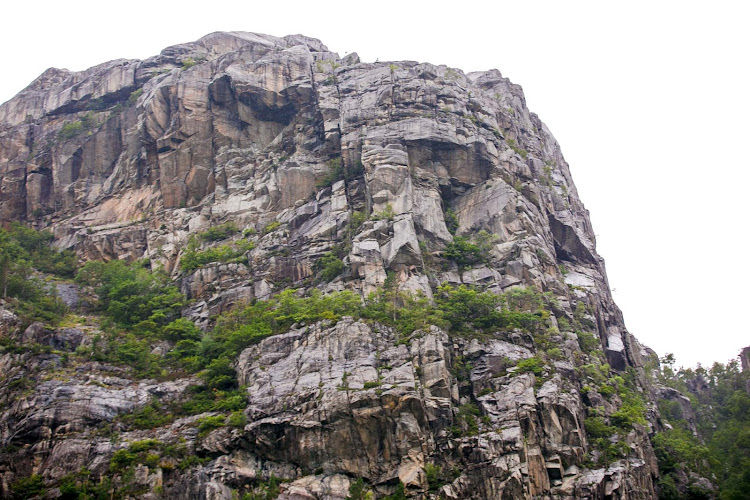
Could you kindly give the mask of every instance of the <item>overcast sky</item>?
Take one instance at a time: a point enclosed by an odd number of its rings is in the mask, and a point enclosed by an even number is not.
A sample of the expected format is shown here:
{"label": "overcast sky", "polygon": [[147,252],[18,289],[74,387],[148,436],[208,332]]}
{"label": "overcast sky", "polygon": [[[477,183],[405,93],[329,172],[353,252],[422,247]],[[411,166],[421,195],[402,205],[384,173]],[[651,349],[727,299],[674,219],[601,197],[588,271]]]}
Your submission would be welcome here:
{"label": "overcast sky", "polygon": [[147,58],[169,45],[195,40],[210,32],[238,30],[282,35],[300,33],[318,38],[341,55],[356,50],[363,61],[412,60],[447,65],[469,71],[495,68],[524,88],[529,108],[540,116],[560,142],[582,199],[589,210],[616,301],[623,311],[628,329],[661,355],[673,351],[679,364],[725,362],[750,342],[750,330],[742,316],[748,309],[750,274],[748,199],[750,175],[750,80],[750,4],[741,0],[704,2],[636,1],[621,2],[579,1],[408,2],[323,2],[132,1],[116,4],[99,1],[15,1],[2,7],[0,103],[9,99],[50,66],[78,70],[115,58]]}

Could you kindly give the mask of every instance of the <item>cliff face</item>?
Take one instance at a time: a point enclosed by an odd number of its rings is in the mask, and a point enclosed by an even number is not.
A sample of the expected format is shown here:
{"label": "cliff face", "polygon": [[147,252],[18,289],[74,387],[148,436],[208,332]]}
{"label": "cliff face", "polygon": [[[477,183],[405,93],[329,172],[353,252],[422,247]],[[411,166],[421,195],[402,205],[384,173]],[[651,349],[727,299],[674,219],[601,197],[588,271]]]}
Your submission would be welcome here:
{"label": "cliff face", "polygon": [[[287,288],[312,289],[320,258],[333,250],[343,257],[344,271],[320,290],[353,290],[364,297],[382,287],[391,272],[399,289],[432,297],[440,284],[476,286],[499,294],[521,284],[547,294],[552,309],[546,321],[546,354],[539,339],[518,329],[487,336],[461,338],[433,325],[405,344],[389,327],[353,319],[299,326],[246,349],[235,362],[239,384],[247,387],[246,426],[198,434],[194,416],[152,430],[121,429],[116,437],[101,437],[95,429],[158,399],[178,399],[193,379],[133,381],[126,368],[91,362],[52,378],[59,354],[5,353],[0,359],[8,380],[19,374],[38,373],[36,384],[22,394],[3,388],[6,405],[0,418],[0,443],[15,450],[3,456],[3,492],[14,478],[35,473],[52,482],[82,467],[104,475],[115,451],[144,438],[183,443],[206,461],[180,471],[140,464],[135,475],[146,497],[232,498],[232,490],[273,475],[289,481],[281,487],[282,498],[345,498],[354,478],[364,478],[379,494],[392,492],[400,480],[410,495],[455,498],[653,498],[658,470],[648,437],[659,421],[642,365],[649,353],[628,333],[611,295],[590,223],[557,142],[540,119],[526,108],[522,89],[493,71],[465,74],[456,69],[417,62],[361,63],[355,53],[342,59],[315,39],[218,32],[189,44],[174,46],[145,61],[116,60],[79,73],[50,69],[0,109],[0,218],[52,229],[60,247],[73,248],[86,260],[147,259],[170,272],[193,303],[183,314],[205,328],[214,316],[240,302],[267,298]],[[624,404],[618,393],[601,395],[586,366],[599,366],[597,359],[608,361],[614,374],[629,375],[649,419],[617,434],[625,450],[620,457],[603,457],[584,424],[587,416],[607,419]],[[179,269],[190,235],[231,220],[255,243],[244,263],[210,263],[188,271]],[[455,235],[473,239],[483,230],[491,236],[483,261],[460,266],[440,256]],[[78,327],[77,332],[15,332],[23,341],[55,344],[61,351],[73,349],[96,332]],[[548,360],[538,372],[513,369],[524,359]],[[597,345],[584,349],[574,329],[592,333]],[[16,329],[10,315],[3,320],[8,336]],[[443,472],[436,488],[433,466]]]}

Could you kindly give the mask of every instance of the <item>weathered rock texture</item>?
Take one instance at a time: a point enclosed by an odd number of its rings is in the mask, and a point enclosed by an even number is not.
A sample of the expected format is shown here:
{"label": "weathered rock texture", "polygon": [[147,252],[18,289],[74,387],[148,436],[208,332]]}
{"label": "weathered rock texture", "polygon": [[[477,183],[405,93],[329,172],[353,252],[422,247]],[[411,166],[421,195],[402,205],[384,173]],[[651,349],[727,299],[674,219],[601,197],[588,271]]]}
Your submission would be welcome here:
{"label": "weathered rock texture", "polygon": [[[340,244],[346,249],[346,271],[325,289],[350,289],[364,295],[378,288],[393,271],[401,288],[428,295],[441,283],[476,285],[498,293],[520,284],[556,296],[558,307],[553,317],[582,322],[597,337],[609,363],[618,372],[632,371],[645,400],[653,401],[641,369],[646,352],[627,331],[610,293],[602,259],[596,254],[594,233],[557,142],[540,119],[526,108],[522,90],[495,70],[466,74],[456,69],[418,62],[362,63],[355,54],[340,58],[317,40],[297,35],[281,38],[245,33],[214,33],[192,43],[172,47],[145,61],[117,60],[77,73],[51,68],[0,109],[0,219],[24,221],[53,230],[61,247],[74,248],[85,259],[148,259],[172,272],[194,304],[187,314],[200,324],[239,301],[266,297],[287,287],[308,287],[319,257]],[[247,426],[240,430],[219,429],[199,439],[189,421],[112,440],[96,436],[95,428],[148,403],[152,397],[178,398],[186,382],[128,382],[115,366],[80,366],[62,380],[38,381],[21,396],[5,396],[0,423],[1,444],[27,450],[22,467],[4,465],[3,493],[13,477],[35,472],[50,480],[81,466],[104,474],[113,451],[129,440],[155,437],[171,443],[182,437],[211,461],[184,471],[141,470],[139,480],[173,498],[231,498],[231,489],[271,474],[285,478],[282,498],[345,498],[352,479],[363,477],[382,495],[402,480],[411,496],[454,498],[653,498],[657,468],[647,435],[658,423],[658,411],[649,403],[650,427],[637,426],[627,437],[629,457],[595,469],[583,421],[591,404],[617,408],[587,385],[576,369],[587,360],[572,330],[562,325],[552,336],[562,355],[544,381],[530,373],[515,376],[508,368],[538,352],[533,339],[518,332],[487,339],[457,339],[434,327],[407,345],[396,345],[393,331],[346,319],[335,325],[306,325],[244,351],[236,364],[241,383],[248,387]],[[256,243],[245,264],[214,264],[186,274],[178,263],[190,234],[232,220]],[[488,263],[464,269],[433,264],[453,237],[445,222],[449,207],[457,217],[457,234],[472,237],[482,230],[496,234]],[[64,350],[86,341],[90,333],[26,331],[26,338]],[[5,354],[0,360],[7,383],[21,361],[43,374],[43,363],[59,363],[58,353],[43,360],[28,354]],[[476,404],[480,411],[476,435],[458,433],[461,406]],[[452,472],[438,491],[428,491],[426,463]],[[339,157],[346,175],[326,188],[317,187]],[[375,215],[356,228],[350,221],[356,212]],[[3,315],[2,332],[16,324]]]}

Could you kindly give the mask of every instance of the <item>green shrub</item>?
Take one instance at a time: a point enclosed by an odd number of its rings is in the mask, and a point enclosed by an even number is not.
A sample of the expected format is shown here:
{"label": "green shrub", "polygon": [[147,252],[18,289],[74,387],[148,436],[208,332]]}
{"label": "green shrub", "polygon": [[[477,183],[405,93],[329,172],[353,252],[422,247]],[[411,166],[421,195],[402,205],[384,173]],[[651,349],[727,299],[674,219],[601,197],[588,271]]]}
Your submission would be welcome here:
{"label": "green shrub", "polygon": [[198,234],[197,237],[203,241],[210,242],[218,241],[226,239],[239,232],[239,229],[235,223],[230,221],[220,225],[214,226],[205,231]]}
{"label": "green shrub", "polygon": [[362,224],[367,220],[367,216],[362,212],[354,211],[351,216],[349,224],[351,233],[355,234]]}
{"label": "green shrub", "polygon": [[406,500],[405,486],[404,486],[403,482],[399,481],[396,490],[393,494],[382,497],[382,500]]}
{"label": "green shrub", "polygon": [[220,390],[202,385],[196,385],[190,387],[188,391],[189,399],[183,403],[180,410],[183,414],[190,415],[194,415],[212,411],[236,411],[244,409],[247,405],[247,397],[244,391],[240,389]]}
{"label": "green shrub", "polygon": [[683,467],[703,474],[707,474],[706,459],[710,454],[709,449],[698,441],[689,430],[676,427],[656,434],[652,439],[653,448],[659,464],[659,469],[662,474],[668,474]]}
{"label": "green shrub", "polygon": [[48,231],[38,232],[14,222],[9,231],[0,228],[0,297],[13,300],[9,304],[21,319],[23,328],[35,320],[54,325],[58,324],[65,312],[65,305],[58,299],[55,288],[34,276],[34,269],[64,277],[70,277],[74,271],[76,263],[75,255],[71,252],[59,252],[50,247],[53,237]]}
{"label": "green shrub", "polygon": [[443,255],[446,259],[456,262],[459,268],[467,268],[480,263],[487,262],[490,257],[490,253],[498,236],[481,229],[477,234],[475,239],[477,243],[472,243],[466,238],[459,236],[455,236],[452,242],[446,245]]}
{"label": "green shrub", "polygon": [[202,418],[198,420],[198,424],[199,436],[205,436],[213,430],[224,426],[226,418],[222,414],[217,416],[209,416]]}
{"label": "green shrub", "polygon": [[[357,295],[348,291],[323,295],[317,290],[313,290],[308,297],[298,297],[295,290],[287,290],[267,301],[258,301],[223,314],[217,318],[216,325],[212,331],[202,337],[198,345],[190,345],[185,357],[174,355],[189,370],[202,370],[200,375],[206,385],[206,390],[215,390],[221,392],[236,390],[236,376],[233,366],[233,360],[243,349],[272,335],[286,331],[295,323],[312,323],[325,319],[336,321],[343,315],[360,316],[361,302]],[[190,404],[190,412],[208,411],[209,407],[216,408],[211,394],[205,394]],[[233,402],[226,409],[236,410],[244,407],[244,396],[241,392],[231,398]]]}
{"label": "green shrub", "polygon": [[337,158],[330,160],[326,163],[327,169],[326,175],[321,180],[316,183],[316,188],[321,189],[332,186],[336,182],[340,180],[344,180],[346,175],[341,158]]}
{"label": "green shrub", "polygon": [[598,389],[598,392],[603,396],[609,399],[611,396],[615,394],[615,389],[611,386],[606,384],[602,384]]}
{"label": "green shrub", "polygon": [[31,498],[38,495],[42,495],[45,491],[45,488],[43,479],[39,474],[35,474],[28,477],[18,479],[11,484],[12,499],[18,499],[18,500]]}
{"label": "green shrub", "polygon": [[193,467],[205,464],[211,460],[211,457],[206,457],[200,458],[195,455],[190,455],[180,461],[177,466],[180,471],[185,471]]}
{"label": "green shrub", "polygon": [[385,207],[383,211],[371,214],[371,219],[376,221],[379,220],[393,221],[395,217],[395,214],[392,206],[389,202]]}
{"label": "green shrub", "polygon": [[78,136],[85,132],[93,129],[98,126],[96,115],[91,111],[80,117],[82,119],[71,122],[65,123],[58,133],[57,140],[69,140]]}
{"label": "green shrub", "polygon": [[157,454],[147,454],[143,462],[143,464],[150,468],[151,469],[155,469],[158,465],[160,460],[160,456]]}
{"label": "green shrub", "polygon": [[198,63],[195,59],[191,57],[186,57],[188,58],[183,59],[181,68],[182,70],[186,70],[198,64]]}
{"label": "green shrub", "polygon": [[160,441],[153,439],[145,439],[147,440],[135,441],[130,443],[128,449],[129,452],[134,453],[140,453],[151,450],[160,448],[162,444]]}
{"label": "green shrub", "polygon": [[129,414],[124,415],[120,417],[121,421],[129,427],[133,429],[151,429],[171,423],[174,419],[174,415],[161,406],[157,398],[147,405]]}
{"label": "green shrub", "polygon": [[372,498],[372,495],[363,479],[358,477],[356,480],[351,482],[346,500],[366,500]]}
{"label": "green shrub", "polygon": [[593,334],[588,332],[583,332],[577,331],[576,334],[578,338],[579,345],[582,351],[586,353],[590,353],[601,348],[600,340]]}
{"label": "green shrub", "polygon": [[548,350],[546,352],[550,359],[555,360],[560,360],[564,358],[564,354],[560,348],[555,347]]}
{"label": "green shrub", "polygon": [[83,123],[80,121],[75,121],[73,122],[69,122],[64,124],[60,130],[58,134],[58,139],[63,140],[68,140],[73,138],[81,134],[84,130]]}
{"label": "green shrub", "polygon": [[165,326],[162,330],[162,335],[165,339],[176,342],[184,340],[193,341],[201,340],[203,333],[193,322],[183,318],[178,318]]}
{"label": "green shrub", "polygon": [[112,472],[118,472],[128,467],[136,462],[137,458],[136,454],[124,449],[122,449],[115,452],[110,460],[110,465],[109,470]]}
{"label": "green shrub", "polygon": [[274,221],[267,223],[263,230],[263,234],[268,234],[275,231],[276,230],[280,227],[280,222],[278,221]]}
{"label": "green shrub", "polygon": [[610,372],[610,367],[607,363],[602,363],[596,358],[593,363],[583,365],[578,369],[583,376],[594,383],[597,387],[603,385],[608,379]]}
{"label": "green shrub", "polygon": [[211,263],[226,263],[231,262],[242,263],[247,262],[246,252],[253,250],[256,245],[251,241],[240,241],[232,245],[227,244],[200,250],[195,239],[192,237],[180,258],[180,269],[187,271],[191,271],[202,267]]}
{"label": "green shrub", "polygon": [[238,410],[231,413],[229,417],[229,425],[233,427],[243,428],[247,423],[247,417],[243,410]]}
{"label": "green shrub", "polygon": [[76,474],[71,473],[64,476],[60,479],[59,487],[61,500],[77,500],[80,498],[86,498],[85,494],[79,486],[78,482],[78,478]]}
{"label": "green shrub", "polygon": [[426,477],[429,487],[430,491],[435,491],[441,486],[441,482],[442,468],[433,464],[426,463],[424,468]]}
{"label": "green shrub", "polygon": [[661,416],[674,425],[685,418],[684,417],[682,406],[678,401],[662,399],[658,401],[658,406]]}
{"label": "green shrub", "polygon": [[472,436],[477,434],[479,430],[477,418],[481,413],[478,407],[472,403],[467,403],[459,406],[458,410],[457,429],[460,436],[462,427],[466,429],[466,435]]}
{"label": "green shrub", "polygon": [[105,311],[105,314],[119,325],[126,328],[147,320],[153,321],[157,326],[162,326],[179,317],[181,310],[185,303],[185,298],[171,282],[164,272],[152,272],[138,265],[129,265],[122,261],[112,261],[108,262],[90,261],[79,270],[76,280],[80,284],[93,286],[99,297],[99,309]]}
{"label": "green shrub", "polygon": [[451,243],[447,244],[442,256],[450,260],[454,261],[459,267],[464,268],[483,262],[485,257],[480,247],[470,242],[465,238],[460,236],[456,236]]}
{"label": "green shrub", "polygon": [[622,429],[627,431],[635,424],[646,425],[645,413],[646,409],[644,400],[631,389],[627,389],[620,392],[620,397],[622,400],[621,408],[610,416],[612,424]]}
{"label": "green shrub", "polygon": [[505,310],[499,311],[498,307],[505,298],[489,292],[479,292],[462,285],[456,288],[446,284],[438,287],[437,304],[442,316],[449,322],[451,331],[458,333],[469,333],[473,331],[488,331],[518,328],[531,331],[536,328],[540,317],[530,313]]}
{"label": "green shrub", "polygon": [[601,467],[613,462],[611,461],[627,457],[630,453],[631,450],[625,441],[619,439],[605,438],[597,438],[590,441],[591,448],[598,450],[600,454],[595,466]]}
{"label": "green shrub", "polygon": [[511,139],[507,139],[508,146],[515,152],[525,160],[528,156],[528,152],[524,149],[518,146],[515,140]]}
{"label": "green shrub", "polygon": [[475,241],[477,246],[479,247],[484,261],[488,261],[490,257],[490,253],[495,245],[499,238],[498,235],[489,232],[485,230],[480,230],[476,235]]}
{"label": "green shrub", "polygon": [[229,357],[221,356],[210,361],[201,375],[207,386],[211,389],[225,390],[234,388],[236,384],[235,379],[236,375],[232,362]]}
{"label": "green shrub", "polygon": [[277,498],[280,494],[280,489],[279,484],[283,481],[273,475],[266,481],[257,481],[250,491],[244,494],[241,498],[241,500],[272,500]]}
{"label": "green shrub", "polygon": [[328,252],[320,258],[316,265],[317,268],[321,270],[321,278],[326,282],[330,282],[341,274],[345,267],[344,262],[340,259],[332,252]]}
{"label": "green shrub", "polygon": [[537,376],[541,376],[543,373],[545,365],[543,361],[535,356],[533,357],[527,358],[520,361],[517,365],[517,369],[515,373],[519,374],[526,373],[532,373]]}
{"label": "green shrub", "polygon": [[143,93],[143,88],[139,88],[139,89],[134,90],[129,96],[127,103],[128,106],[132,106],[135,105],[138,100]]}
{"label": "green shrub", "polygon": [[455,235],[458,229],[459,225],[459,221],[457,216],[453,209],[449,208],[444,212],[444,218],[446,226],[449,232],[453,235]]}
{"label": "green shrub", "polygon": [[367,318],[385,325],[392,327],[404,338],[419,329],[424,329],[432,325],[444,327],[448,325],[443,318],[443,312],[434,306],[428,298],[421,294],[413,295],[403,292],[396,291],[392,273],[386,281],[387,286],[378,292],[370,294],[361,313],[362,317]]}
{"label": "green shrub", "polygon": [[602,417],[596,416],[592,416],[585,419],[584,426],[587,433],[591,438],[610,438],[617,431],[611,426],[607,425]]}
{"label": "green shrub", "polygon": [[57,296],[53,288],[39,279],[28,275],[31,271],[29,267],[14,265],[12,273],[7,276],[6,283],[7,298],[12,298],[8,303],[20,319],[23,328],[36,321],[53,326],[58,325],[67,311],[65,306]]}
{"label": "green shrub", "polygon": [[503,295],[503,302],[509,310],[519,312],[535,313],[541,310],[543,306],[543,296],[532,287],[514,287]]}
{"label": "green shrub", "polygon": [[100,478],[98,482],[93,482],[91,476],[91,472],[84,467],[78,472],[65,475],[60,480],[59,488],[60,492],[59,500],[86,500],[90,499],[102,500],[111,498],[113,493],[112,482],[110,478],[105,476]]}
{"label": "green shrub", "polygon": [[679,491],[673,478],[671,475],[665,475],[658,479],[657,485],[657,489],[658,495],[659,500],[680,500],[681,497]]}
{"label": "green shrub", "polygon": [[151,345],[148,339],[138,339],[135,335],[126,333],[120,336],[112,335],[108,340],[106,352],[104,354],[104,359],[113,362],[129,366],[137,378],[151,378],[160,376],[162,372],[161,357],[151,353]]}
{"label": "green shrub", "polygon": [[75,274],[77,259],[75,252],[68,250],[60,251],[52,247],[54,236],[47,230],[39,231],[26,227],[19,223],[13,223],[9,234],[11,238],[17,242],[25,254],[20,256],[30,261],[33,267],[42,272],[48,273],[65,278],[72,278]]}

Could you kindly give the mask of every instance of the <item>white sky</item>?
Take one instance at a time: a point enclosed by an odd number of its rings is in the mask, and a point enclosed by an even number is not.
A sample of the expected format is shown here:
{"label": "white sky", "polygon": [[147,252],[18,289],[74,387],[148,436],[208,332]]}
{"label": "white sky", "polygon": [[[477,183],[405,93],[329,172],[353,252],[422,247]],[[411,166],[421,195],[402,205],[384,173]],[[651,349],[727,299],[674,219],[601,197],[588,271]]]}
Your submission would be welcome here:
{"label": "white sky", "polygon": [[750,330],[742,318],[750,297],[750,256],[747,251],[749,167],[750,67],[750,4],[743,1],[578,1],[408,2],[305,1],[261,2],[128,1],[124,3],[15,0],[2,6],[0,103],[9,99],[50,66],[79,70],[114,58],[147,58],[169,45],[191,41],[214,31],[252,31],[280,36],[296,33],[317,37],[340,56],[356,50],[363,61],[408,60],[446,64],[468,71],[496,68],[525,90],[528,106],[541,117],[560,142],[582,199],[590,211],[598,239],[598,251],[606,260],[610,283],[630,331],[661,355],[673,351],[679,364],[724,362],[750,343]]}

